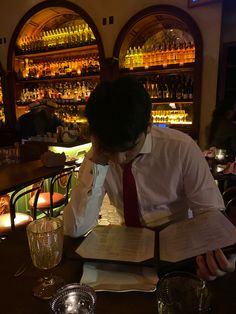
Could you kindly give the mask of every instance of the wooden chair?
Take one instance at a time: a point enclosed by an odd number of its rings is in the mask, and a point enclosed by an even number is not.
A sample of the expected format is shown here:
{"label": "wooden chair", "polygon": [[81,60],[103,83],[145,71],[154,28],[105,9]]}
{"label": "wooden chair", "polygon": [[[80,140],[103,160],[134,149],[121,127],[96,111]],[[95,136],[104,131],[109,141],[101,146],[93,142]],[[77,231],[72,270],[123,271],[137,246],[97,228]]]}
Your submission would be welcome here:
{"label": "wooden chair", "polygon": [[28,194],[31,196],[34,195],[34,202],[32,205],[32,207],[36,208],[39,195],[40,192],[43,184],[43,180],[41,180],[36,184],[28,186],[23,186],[12,193],[10,197],[9,210],[10,211],[1,215],[0,216],[0,233],[1,235],[5,235],[14,230],[24,228],[28,225],[27,224],[33,220],[31,213],[27,213],[24,209],[24,211],[20,209],[16,210],[17,204],[18,201],[22,198]]}
{"label": "wooden chair", "polygon": [[225,205],[225,211],[227,215],[233,224],[236,226],[236,186],[232,186],[228,188],[222,194]]}
{"label": "wooden chair", "polygon": [[[69,168],[65,168],[63,172],[51,178],[50,183],[49,191],[43,192],[40,193],[37,201],[37,205],[35,208],[34,205],[35,197],[30,198],[29,202],[29,206],[33,209],[33,219],[36,219],[37,215],[38,210],[39,211],[46,215],[46,216],[53,217],[54,213],[54,209],[63,206],[61,205],[66,205],[68,202],[70,191],[71,179],[74,167],[67,167]],[[61,188],[62,192],[55,192],[57,183],[60,188]]]}

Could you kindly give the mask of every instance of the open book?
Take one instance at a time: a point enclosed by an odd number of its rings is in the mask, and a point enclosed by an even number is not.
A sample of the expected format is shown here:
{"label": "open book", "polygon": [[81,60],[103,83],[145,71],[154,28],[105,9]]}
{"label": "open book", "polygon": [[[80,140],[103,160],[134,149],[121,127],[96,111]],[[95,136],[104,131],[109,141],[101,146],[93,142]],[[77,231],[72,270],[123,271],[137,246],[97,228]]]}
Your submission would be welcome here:
{"label": "open book", "polygon": [[236,243],[236,227],[220,212],[211,210],[205,211],[191,219],[187,219],[170,224],[158,232],[144,228],[134,228],[122,226],[99,226],[94,229],[80,245],[75,251],[85,260],[81,282],[90,285],[97,291],[107,290],[110,291],[122,292],[135,290],[138,291],[154,291],[158,280],[157,273],[162,271],[159,261],[164,261],[165,267],[169,268],[168,264],[185,261],[192,257],[205,253],[210,250],[227,247]]}
{"label": "open book", "polygon": [[214,210],[204,211],[190,219],[183,220],[170,224],[159,232],[159,243],[155,243],[155,231],[144,228],[134,228],[122,226],[99,226],[92,230],[80,245],[76,251],[82,258],[89,260],[111,261],[130,262],[139,263],[154,258],[155,246],[161,261],[176,262],[184,260],[207,252],[214,249],[227,247],[236,244],[236,228],[221,212]]}
{"label": "open book", "polygon": [[144,228],[134,228],[122,226],[98,226],[90,233],[80,245],[76,251],[80,256],[87,259],[103,260],[108,260],[124,262],[136,262],[138,263],[153,258],[154,254],[155,235],[154,231]]}
{"label": "open book", "polygon": [[161,261],[176,262],[182,261],[205,253],[209,251],[234,245],[236,242],[236,228],[223,213],[215,210],[201,211],[198,215],[190,219],[186,219],[169,225],[159,232],[159,256]]}

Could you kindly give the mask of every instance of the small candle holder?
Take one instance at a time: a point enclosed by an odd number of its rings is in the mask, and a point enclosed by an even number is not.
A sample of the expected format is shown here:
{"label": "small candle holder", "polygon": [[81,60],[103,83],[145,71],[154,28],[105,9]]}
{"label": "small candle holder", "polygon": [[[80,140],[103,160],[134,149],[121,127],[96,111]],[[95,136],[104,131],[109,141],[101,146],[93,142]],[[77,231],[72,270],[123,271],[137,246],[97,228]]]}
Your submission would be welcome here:
{"label": "small candle holder", "polygon": [[226,150],[224,149],[216,149],[215,152],[215,159],[219,161],[225,160],[226,156]]}

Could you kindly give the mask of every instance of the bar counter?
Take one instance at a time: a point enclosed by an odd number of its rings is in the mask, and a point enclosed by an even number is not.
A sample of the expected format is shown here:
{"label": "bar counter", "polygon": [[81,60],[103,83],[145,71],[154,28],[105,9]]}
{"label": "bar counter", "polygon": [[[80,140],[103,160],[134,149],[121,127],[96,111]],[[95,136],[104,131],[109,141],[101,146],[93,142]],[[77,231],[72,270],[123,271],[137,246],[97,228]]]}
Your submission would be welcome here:
{"label": "bar counter", "polygon": [[[26,156],[24,156],[23,161],[19,163],[13,164],[9,164],[0,166],[0,195],[6,194],[24,186],[32,184],[43,178],[46,179],[52,177],[61,172],[64,168],[64,166],[54,167],[45,167],[40,159],[40,155],[45,151],[50,150],[56,153],[60,153],[65,152],[65,154],[71,157],[74,156],[78,158],[83,157],[86,152],[90,149],[92,143],[69,143],[71,144],[60,143],[48,145],[47,143],[33,142],[28,142],[24,145],[23,145]],[[29,158],[37,156],[37,160],[36,158],[31,159]],[[42,150],[42,144],[44,145]],[[33,154],[35,156],[30,156]]]}
{"label": "bar counter", "polygon": [[11,192],[23,186],[29,185],[34,183],[43,178],[48,178],[53,176],[61,172],[64,168],[64,166],[54,167],[45,167],[41,160],[36,160],[32,161],[28,161],[15,164],[11,164],[5,165],[0,167],[0,195],[3,195],[9,192]]}
{"label": "bar counter", "polygon": [[[32,295],[32,289],[38,279],[44,272],[37,269],[30,263],[25,272],[20,277],[14,277],[14,274],[21,264],[29,258],[29,251],[25,231],[17,231],[11,233],[7,238],[0,243],[0,250],[1,262],[0,266],[1,292],[0,312],[7,314],[35,314],[50,313],[49,302],[38,299]],[[114,293],[112,292],[97,292],[97,298],[95,314],[157,314],[157,310],[155,293],[135,292]],[[213,314],[231,314],[236,312],[236,300],[235,296],[236,278],[236,272],[235,272],[209,283],[209,287],[213,295]],[[79,282],[82,272],[82,261],[73,250],[82,242],[82,238],[74,239],[65,236],[63,260],[57,267],[53,269],[53,273],[62,276],[67,283]]]}

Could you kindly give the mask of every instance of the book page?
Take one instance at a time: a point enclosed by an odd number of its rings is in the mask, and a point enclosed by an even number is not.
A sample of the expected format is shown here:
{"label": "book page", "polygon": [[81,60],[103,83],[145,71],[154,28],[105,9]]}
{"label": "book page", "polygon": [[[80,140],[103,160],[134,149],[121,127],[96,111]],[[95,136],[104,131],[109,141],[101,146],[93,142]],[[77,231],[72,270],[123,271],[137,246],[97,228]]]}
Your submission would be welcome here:
{"label": "book page", "polygon": [[200,255],[212,250],[229,246],[236,243],[236,228],[220,211],[214,210],[208,210],[197,215],[192,218],[177,222],[168,226],[164,229],[160,231],[159,237],[160,249],[160,261],[176,262]]}
{"label": "book page", "polygon": [[131,262],[141,262],[153,258],[154,254],[154,249],[155,235],[154,231],[144,228],[136,228],[121,226],[99,226],[94,229],[88,235],[80,245],[76,251],[80,256],[84,258],[104,260],[122,261]]}

